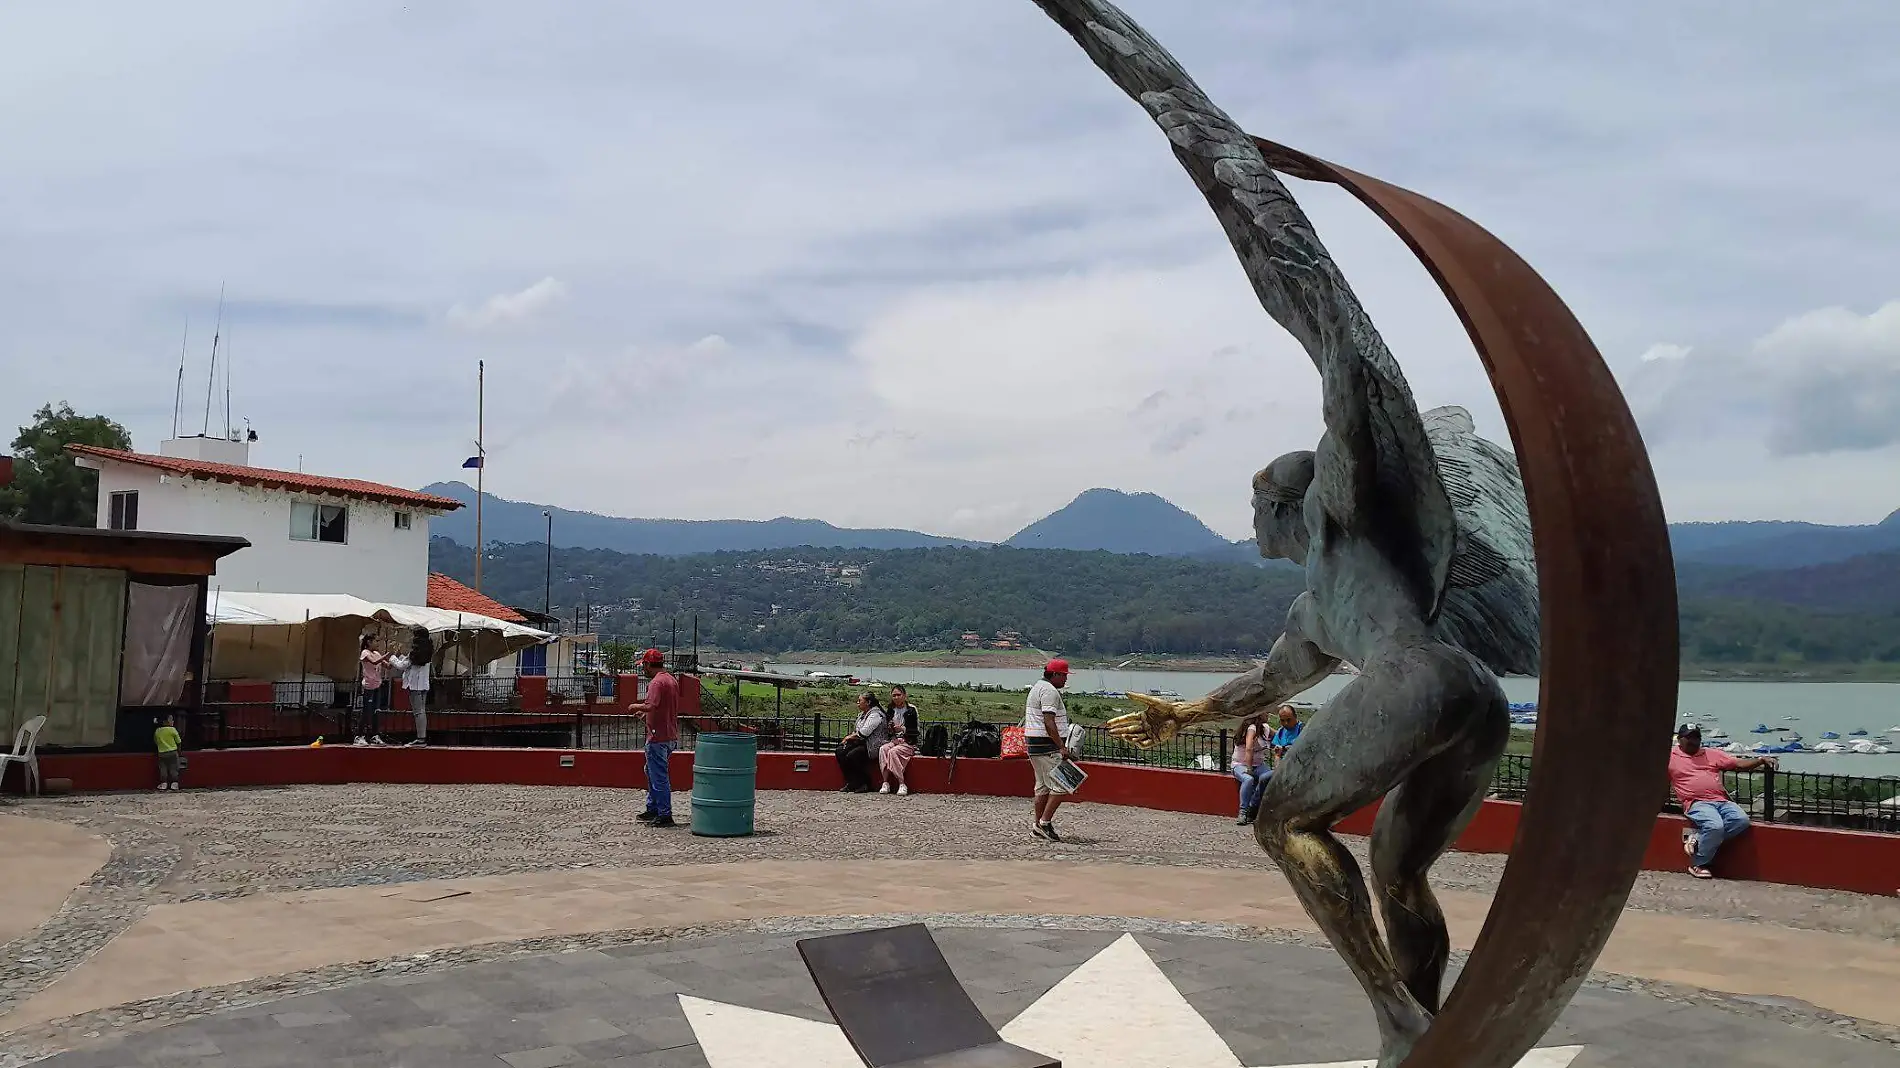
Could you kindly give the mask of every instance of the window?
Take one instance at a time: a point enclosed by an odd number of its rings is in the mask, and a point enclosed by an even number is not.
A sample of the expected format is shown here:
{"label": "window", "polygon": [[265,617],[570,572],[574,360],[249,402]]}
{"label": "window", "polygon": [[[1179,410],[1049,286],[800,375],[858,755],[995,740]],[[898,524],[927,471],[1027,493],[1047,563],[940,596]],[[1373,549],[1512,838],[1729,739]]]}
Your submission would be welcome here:
{"label": "window", "polygon": [[111,493],[109,504],[109,530],[138,530],[138,491],[121,491]]}
{"label": "window", "polygon": [[306,502],[292,502],[290,539],[297,541],[315,541],[341,544],[347,542],[347,510],[344,506],[324,505]]}
{"label": "window", "polygon": [[397,511],[393,513],[394,515],[394,529],[401,531],[406,531],[412,529],[412,517],[410,512],[404,511]]}

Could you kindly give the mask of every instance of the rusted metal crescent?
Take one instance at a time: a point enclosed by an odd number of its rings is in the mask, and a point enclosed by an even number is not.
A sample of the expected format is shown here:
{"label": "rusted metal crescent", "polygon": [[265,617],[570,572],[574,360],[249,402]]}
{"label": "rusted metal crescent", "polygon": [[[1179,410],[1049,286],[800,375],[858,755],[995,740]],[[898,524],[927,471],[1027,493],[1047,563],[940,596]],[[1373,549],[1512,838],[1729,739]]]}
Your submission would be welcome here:
{"label": "rusted metal crescent", "polygon": [[1620,915],[1648,844],[1666,786],[1667,738],[1675,716],[1679,662],[1676,584],[1667,528],[1652,468],[1631,412],[1601,356],[1570,310],[1525,261],[1478,224],[1427,197],[1256,137],[1269,165],[1286,175],[1343,186],[1378,214],[1416,254],[1455,308],[1488,372],[1513,438],[1532,520],[1542,614],[1539,716],[1532,777],[1515,842],[1486,922],[1455,988],[1404,1068],[1509,1068],[1545,1034],[1593,966]]}

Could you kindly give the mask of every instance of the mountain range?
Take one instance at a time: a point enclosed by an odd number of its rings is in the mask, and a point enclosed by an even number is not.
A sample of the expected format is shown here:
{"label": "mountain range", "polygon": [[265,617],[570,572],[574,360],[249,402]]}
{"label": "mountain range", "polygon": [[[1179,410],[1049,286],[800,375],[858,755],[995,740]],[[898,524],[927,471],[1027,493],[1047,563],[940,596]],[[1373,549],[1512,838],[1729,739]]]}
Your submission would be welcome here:
{"label": "mountain range", "polygon": [[[557,547],[672,556],[724,551],[751,551],[787,548],[902,549],[982,546],[988,543],[899,529],[842,528],[819,520],[784,517],[768,520],[684,520],[614,517],[488,496],[483,503],[483,537],[492,544],[541,543],[548,535],[546,512],[553,516],[553,543]],[[1249,539],[1229,541],[1187,511],[1154,494],[1094,487],[1002,542],[1007,547],[1096,551],[1262,564]],[[1845,526],[1779,521],[1671,524],[1671,543],[1687,587],[1717,586],[1744,571],[1802,569],[1840,563],[1871,554],[1900,553],[1900,510],[1878,524]],[[458,481],[425,486],[424,491],[461,500],[467,507],[431,521],[432,533],[466,544],[473,544],[475,490]]]}

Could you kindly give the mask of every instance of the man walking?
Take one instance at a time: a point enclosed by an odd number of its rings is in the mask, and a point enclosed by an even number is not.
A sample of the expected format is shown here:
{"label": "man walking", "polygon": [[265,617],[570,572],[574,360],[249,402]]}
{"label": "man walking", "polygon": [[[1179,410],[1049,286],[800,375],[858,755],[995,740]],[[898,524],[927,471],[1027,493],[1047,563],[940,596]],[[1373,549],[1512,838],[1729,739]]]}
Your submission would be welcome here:
{"label": "man walking", "polygon": [[1073,756],[1068,747],[1068,721],[1061,691],[1067,681],[1070,666],[1064,659],[1054,659],[1047,662],[1042,679],[1032,686],[1027,697],[1024,724],[1025,746],[1035,777],[1033,834],[1050,841],[1061,841],[1053,823],[1054,814],[1069,790],[1054,773],[1064,760]]}
{"label": "man walking", "polygon": [[678,718],[678,686],[676,678],[664,669],[664,654],[656,648],[649,648],[641,656],[641,671],[648,681],[646,698],[632,708],[633,714],[645,718],[647,727],[645,752],[648,788],[646,809],[636,818],[656,828],[677,827],[672,814],[672,794],[670,780],[670,758],[677,744]]}
{"label": "man walking", "polygon": [[1731,800],[1723,785],[1722,772],[1729,770],[1750,771],[1765,767],[1772,770],[1778,766],[1773,758],[1738,759],[1728,753],[1703,748],[1699,726],[1684,724],[1677,729],[1678,746],[1671,751],[1668,769],[1672,787],[1693,829],[1685,833],[1684,849],[1690,856],[1689,874],[1698,879],[1713,879],[1709,866],[1722,844],[1746,831],[1750,825],[1748,814]]}

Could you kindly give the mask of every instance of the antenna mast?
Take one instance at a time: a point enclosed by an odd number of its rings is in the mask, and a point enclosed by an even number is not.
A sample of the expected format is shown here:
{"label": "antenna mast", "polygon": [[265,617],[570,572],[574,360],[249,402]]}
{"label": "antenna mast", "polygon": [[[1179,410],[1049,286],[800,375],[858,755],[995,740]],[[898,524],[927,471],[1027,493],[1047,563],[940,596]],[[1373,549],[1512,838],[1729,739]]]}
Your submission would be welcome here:
{"label": "antenna mast", "polygon": [[216,378],[218,346],[221,334],[221,322],[224,299],[224,283],[221,282],[218,310],[211,353],[211,361],[207,378],[207,392],[203,422],[201,429],[201,436],[208,436],[209,422]]}
{"label": "antenna mast", "polygon": [[172,438],[176,439],[179,433],[182,403],[182,390],[189,336],[189,317],[187,316],[184,329],[183,339],[181,343],[181,354],[175,390],[174,409],[174,416],[172,428]]}
{"label": "antenna mast", "polygon": [[231,385],[233,359],[227,343],[225,359],[225,401],[224,438],[229,441],[232,436],[231,397],[232,392]]}

